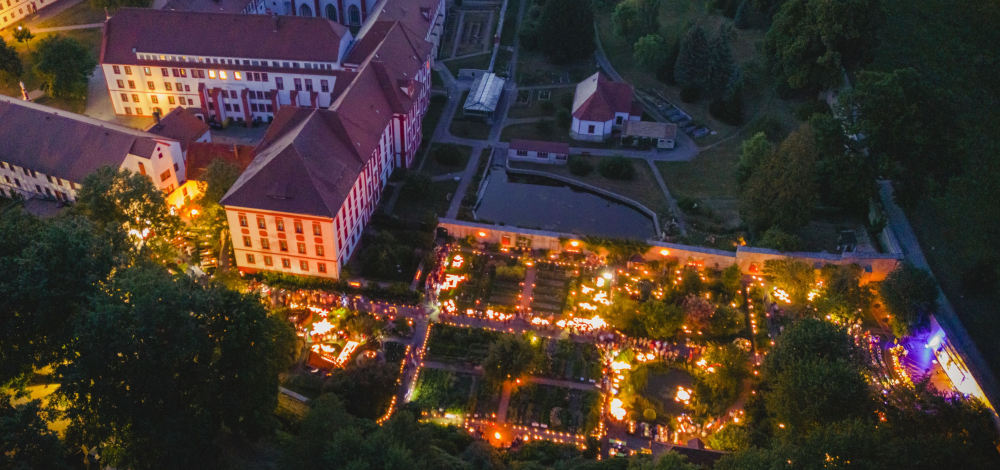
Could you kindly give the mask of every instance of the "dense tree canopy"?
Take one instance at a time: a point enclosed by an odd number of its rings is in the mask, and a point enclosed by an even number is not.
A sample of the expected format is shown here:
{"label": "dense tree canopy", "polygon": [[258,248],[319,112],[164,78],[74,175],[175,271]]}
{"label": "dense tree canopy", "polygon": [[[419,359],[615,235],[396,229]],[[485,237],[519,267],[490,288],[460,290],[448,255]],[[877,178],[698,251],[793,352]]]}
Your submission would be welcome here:
{"label": "dense tree canopy", "polygon": [[12,405],[10,397],[0,392],[0,468],[20,470],[67,470],[71,469],[66,460],[66,449],[56,433],[48,428],[48,414],[37,399],[18,405]]}
{"label": "dense tree canopy", "polygon": [[538,25],[541,42],[539,46],[550,62],[557,64],[569,63],[589,57],[595,49],[595,41],[594,18],[592,9],[585,5],[581,6],[577,0],[547,0],[542,8]]}
{"label": "dense tree canopy", "polygon": [[87,47],[78,40],[60,35],[46,37],[39,41],[36,49],[32,54],[35,74],[40,78],[44,87],[51,96],[58,98],[67,98],[82,99],[86,97],[88,81],[98,63]]}
{"label": "dense tree canopy", "polygon": [[0,37],[0,80],[11,85],[23,75],[23,64],[18,54],[13,46],[9,45]]}
{"label": "dense tree canopy", "polygon": [[928,272],[914,266],[908,262],[904,262],[889,274],[880,286],[880,294],[885,304],[886,309],[891,313],[890,323],[895,334],[900,337],[907,336],[918,329],[926,327],[929,316],[937,306],[938,291],[937,284]]}
{"label": "dense tree canopy", "polygon": [[[762,160],[757,168],[752,170],[743,187],[740,195],[739,208],[741,217],[753,232],[762,233],[771,227],[776,226],[786,231],[794,230],[804,225],[810,220],[812,212],[818,201],[818,193],[814,177],[815,165],[815,151],[814,134],[809,126],[803,126],[794,132],[773,152],[765,152]],[[756,136],[750,150],[756,153],[744,157],[749,162],[755,160],[761,148],[759,140]],[[744,168],[743,157],[740,168]]]}

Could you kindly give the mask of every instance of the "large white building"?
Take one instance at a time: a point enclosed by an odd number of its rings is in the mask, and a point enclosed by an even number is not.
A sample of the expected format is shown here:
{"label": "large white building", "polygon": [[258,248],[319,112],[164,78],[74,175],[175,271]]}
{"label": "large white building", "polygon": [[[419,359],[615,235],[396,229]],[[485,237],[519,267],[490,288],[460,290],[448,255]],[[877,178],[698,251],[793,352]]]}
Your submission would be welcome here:
{"label": "large white building", "polygon": [[578,84],[575,91],[572,112],[571,137],[578,140],[593,141],[601,141],[609,139],[614,131],[619,130],[625,121],[639,121],[642,114],[642,104],[633,101],[633,91],[631,86],[622,82],[614,82],[598,72]]}
{"label": "large white building", "polygon": [[127,169],[148,176],[161,189],[168,193],[180,185],[185,173],[183,153],[179,142],[165,137],[121,126],[10,97],[0,95],[0,152],[0,195],[11,198],[15,193],[27,199],[36,197],[63,202],[74,201],[80,184],[86,176],[102,166]]}
{"label": "large white building", "polygon": [[6,29],[21,21],[41,9],[50,6],[59,0],[0,0],[0,29]]}

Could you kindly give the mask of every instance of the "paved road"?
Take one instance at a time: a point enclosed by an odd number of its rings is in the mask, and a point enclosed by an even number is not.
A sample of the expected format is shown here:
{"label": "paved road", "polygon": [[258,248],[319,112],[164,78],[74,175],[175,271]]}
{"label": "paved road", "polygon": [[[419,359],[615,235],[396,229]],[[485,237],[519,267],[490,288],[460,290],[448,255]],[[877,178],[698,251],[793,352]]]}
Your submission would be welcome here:
{"label": "paved road", "polygon": [[[958,317],[954,309],[943,292],[939,292],[938,307],[934,317],[945,331],[949,339],[963,357],[964,361],[991,403],[995,406],[1000,406],[1000,395],[998,391],[996,378]],[[905,259],[917,267],[932,272],[923,253],[918,240],[902,209],[894,202],[892,183],[883,180],[880,184],[880,196],[887,212],[890,226],[899,242]]]}
{"label": "paved road", "polygon": [[31,30],[34,33],[40,33],[55,32],[72,30],[100,28],[104,26],[103,22],[98,23],[82,24],[45,28],[39,28]]}

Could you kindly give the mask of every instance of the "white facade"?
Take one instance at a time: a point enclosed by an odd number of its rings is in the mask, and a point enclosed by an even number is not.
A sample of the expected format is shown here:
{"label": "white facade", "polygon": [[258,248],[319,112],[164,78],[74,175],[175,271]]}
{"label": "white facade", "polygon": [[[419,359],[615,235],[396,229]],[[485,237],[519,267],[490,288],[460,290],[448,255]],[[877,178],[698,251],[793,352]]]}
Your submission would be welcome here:
{"label": "white facade", "polygon": [[615,113],[615,119],[604,122],[581,120],[573,116],[571,128],[571,137],[577,140],[596,141],[603,141],[610,138],[614,130],[619,129],[622,123],[627,120],[634,121],[639,121],[642,116],[636,116],[625,113]]}
{"label": "white facade", "polygon": [[[332,95],[341,66],[340,62],[296,62],[269,60],[209,57],[197,57],[138,54],[138,62],[150,65],[102,64],[109,92],[116,114],[149,116],[157,109],[163,116],[175,107],[200,108],[206,120],[214,117],[220,122],[231,116],[236,121],[247,121],[259,118],[264,121],[271,119],[279,106],[328,107],[332,102]],[[352,40],[349,36],[341,41],[341,58]]]}
{"label": "white facade", "polygon": [[36,12],[38,10],[54,4],[57,0],[0,0],[0,29],[5,29],[17,23]]}

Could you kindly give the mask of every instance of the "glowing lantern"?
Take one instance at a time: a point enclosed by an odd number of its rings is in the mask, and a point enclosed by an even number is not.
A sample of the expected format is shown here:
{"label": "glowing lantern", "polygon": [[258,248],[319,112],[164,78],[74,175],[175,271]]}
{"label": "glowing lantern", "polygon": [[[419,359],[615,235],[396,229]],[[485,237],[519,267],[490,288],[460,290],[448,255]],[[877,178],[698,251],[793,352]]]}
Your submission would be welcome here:
{"label": "glowing lantern", "polygon": [[478,231],[478,236],[481,237],[486,237],[488,233],[481,231],[479,233]]}
{"label": "glowing lantern", "polygon": [[662,256],[667,256],[670,254],[669,250],[665,249],[663,249],[659,251]]}
{"label": "glowing lantern", "polygon": [[324,319],[319,322],[314,323],[312,333],[314,335],[322,335],[327,333],[335,327],[328,320]]}

